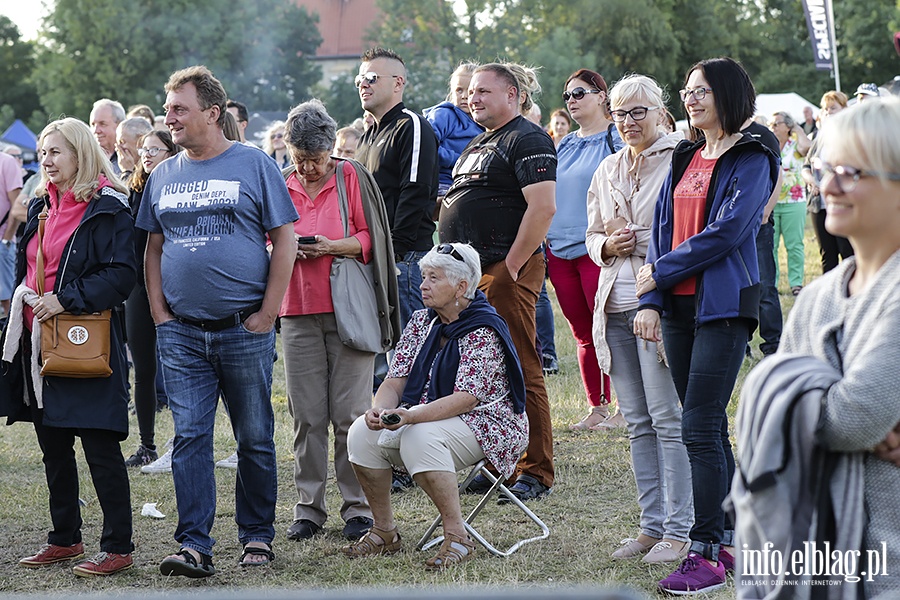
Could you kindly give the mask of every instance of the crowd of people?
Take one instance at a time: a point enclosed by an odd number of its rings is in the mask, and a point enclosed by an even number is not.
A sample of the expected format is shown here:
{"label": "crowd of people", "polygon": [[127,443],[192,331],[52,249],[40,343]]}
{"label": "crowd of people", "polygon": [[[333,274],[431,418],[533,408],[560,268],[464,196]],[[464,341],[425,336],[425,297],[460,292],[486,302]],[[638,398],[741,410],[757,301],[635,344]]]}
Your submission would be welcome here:
{"label": "crowd of people", "polygon": [[[638,535],[607,551],[611,558],[678,565],[658,586],[664,593],[695,594],[722,588],[737,559],[734,516],[723,508],[736,472],[726,411],[757,326],[763,355],[791,352],[816,357],[840,370],[826,396],[823,449],[864,455],[858,493],[879,502],[857,533],[857,549],[868,549],[895,530],[883,505],[900,492],[898,404],[882,391],[897,388],[889,331],[900,313],[891,285],[896,276],[900,206],[900,101],[879,98],[878,87],[860,86],[858,108],[837,90],[824,94],[818,119],[779,111],[755,123],[756,91],[741,64],[729,58],[704,59],[688,69],[679,96],[688,119],[687,131],[676,131],[667,93],[650,77],[633,73],[612,84],[587,67],[570,74],[546,131],[539,123],[537,70],[513,63],[463,63],[450,74],[447,100],[418,114],[402,102],[409,78],[403,58],[389,49],[367,50],[354,81],[365,117],[341,129],[318,99],[299,104],[265,130],[262,150],[245,141],[249,113],[204,66],[176,71],[165,85],[164,116],[104,98],[94,105],[88,124],[70,117],[51,122],[38,137],[41,170],[23,188],[21,164],[1,153],[0,293],[5,313],[0,415],[33,423],[45,464],[52,528],[43,547],[19,563],[31,568],[74,559],[78,576],[110,575],[134,566],[128,468],[172,473],[177,496],[176,550],[158,564],[162,574],[202,579],[215,573],[211,531],[216,512],[212,425],[220,398],[235,434],[236,512],[241,567],[258,568],[274,561],[276,478],[272,384],[278,326],[292,431],[296,496],[288,539],[302,542],[325,531],[330,425],[347,558],[396,553],[403,543],[391,506],[391,492],[416,483],[441,512],[445,540],[424,568],[442,570],[470,560],[477,550],[462,521],[456,472],[485,459],[522,502],[544,499],[554,490],[553,429],[545,376],[558,370],[540,307],[548,276],[574,339],[588,414],[569,429],[588,432],[627,426],[640,515]],[[110,377],[43,374],[42,332],[54,317],[110,311]],[[98,553],[85,561],[74,444],[79,437],[105,520]],[[805,289],[803,236],[807,211],[812,213],[825,276]],[[787,286],[799,304],[783,329],[778,288],[780,240],[786,248]],[[167,453],[158,452],[154,425],[161,397],[171,411],[176,434]],[[122,455],[132,391],[139,432],[139,448],[127,458]],[[900,586],[895,574],[858,588],[867,596]],[[462,492],[483,494],[493,483],[480,475]],[[821,340],[837,319],[837,338]]]}

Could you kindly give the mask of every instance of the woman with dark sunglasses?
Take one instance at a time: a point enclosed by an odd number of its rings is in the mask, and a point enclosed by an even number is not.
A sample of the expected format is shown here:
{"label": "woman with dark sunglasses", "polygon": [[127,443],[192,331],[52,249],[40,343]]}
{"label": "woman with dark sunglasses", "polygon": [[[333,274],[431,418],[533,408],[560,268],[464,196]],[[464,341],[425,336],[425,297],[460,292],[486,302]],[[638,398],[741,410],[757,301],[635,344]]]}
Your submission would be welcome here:
{"label": "woman with dark sunglasses", "polygon": [[633,333],[650,342],[663,341],[676,389],[683,407],[682,436],[690,460],[694,503],[694,524],[690,532],[690,550],[681,565],[658,585],[663,591],[679,594],[692,594],[724,587],[726,570],[733,567],[733,555],[719,547],[733,547],[733,525],[728,524],[721,504],[729,492],[735,466],[729,438],[726,411],[750,335],[757,326],[759,302],[759,271],[755,240],[765,206],[779,174],[776,156],[749,134],[741,134],[741,126],[753,116],[756,95],[751,80],[741,65],[728,57],[701,61],[689,69],[681,96],[692,127],[700,133],[695,141],[682,141],[674,150],[672,165],[658,197],[646,260],[636,276],[636,292],[640,300]]}
{"label": "woman with dark sunglasses", "polygon": [[557,147],[558,160],[557,179],[557,210],[547,235],[548,245],[547,253],[548,271],[563,313],[569,323],[576,341],[578,361],[584,387],[591,410],[580,422],[570,425],[571,430],[597,430],[624,425],[621,415],[610,416],[611,387],[609,377],[599,369],[592,336],[594,300],[598,286],[600,268],[589,258],[585,240],[587,225],[587,192],[593,175],[602,160],[623,147],[623,142],[609,117],[607,85],[601,74],[583,68],[571,75],[562,94],[569,114],[579,126],[578,130],[565,136]]}

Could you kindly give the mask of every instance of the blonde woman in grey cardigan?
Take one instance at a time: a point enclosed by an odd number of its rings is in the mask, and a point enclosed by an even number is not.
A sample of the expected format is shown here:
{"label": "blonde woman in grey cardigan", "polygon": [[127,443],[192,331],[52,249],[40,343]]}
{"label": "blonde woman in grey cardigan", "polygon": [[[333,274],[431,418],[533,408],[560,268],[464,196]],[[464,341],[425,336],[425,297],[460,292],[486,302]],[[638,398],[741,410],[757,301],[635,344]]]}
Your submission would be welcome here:
{"label": "blonde woman in grey cardigan", "polygon": [[[886,551],[888,568],[862,578],[864,597],[894,597],[900,590],[900,573],[897,569],[900,545],[900,467],[889,461],[891,449],[897,450],[897,426],[900,419],[900,344],[896,341],[900,325],[900,144],[900,99],[872,100],[835,115],[821,131],[823,154],[812,159],[811,177],[822,193],[827,207],[825,227],[833,235],[847,237],[856,254],[803,290],[788,320],[779,352],[814,356],[842,372],[842,378],[829,388],[819,427],[819,442],[832,451],[862,454],[864,489],[846,491],[847,495],[864,494],[863,522],[859,543],[863,563],[869,550],[879,553]],[[859,571],[867,571],[868,564],[860,564]],[[840,514],[841,522],[854,516]]]}

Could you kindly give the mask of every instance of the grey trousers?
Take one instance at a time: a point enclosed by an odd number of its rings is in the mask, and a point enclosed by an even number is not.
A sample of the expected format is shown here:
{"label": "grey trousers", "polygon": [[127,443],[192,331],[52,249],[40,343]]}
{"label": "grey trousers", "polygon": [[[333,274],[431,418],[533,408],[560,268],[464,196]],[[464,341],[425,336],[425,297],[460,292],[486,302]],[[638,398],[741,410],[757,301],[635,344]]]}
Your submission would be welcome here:
{"label": "grey trousers", "polygon": [[628,424],[633,465],[641,514],[640,522],[642,533],[651,537],[688,541],[693,519],[691,472],[688,456],[681,435],[682,412],[677,392],[668,368],[658,361],[656,344],[639,339],[633,333],[635,310],[625,312],[608,314],[606,337],[611,353],[610,375],[618,400],[619,408]]}
{"label": "grey trousers", "polygon": [[321,527],[326,521],[325,488],[328,472],[328,424],[332,425],[334,433],[334,458],[335,476],[343,501],[340,513],[344,520],[359,516],[372,518],[368,503],[348,459],[347,434],[354,420],[372,406],[372,383],[375,354],[355,350],[344,345],[338,336],[334,313],[281,317],[281,331],[289,411],[294,421],[294,480],[299,499],[294,509],[294,518],[310,520]]}

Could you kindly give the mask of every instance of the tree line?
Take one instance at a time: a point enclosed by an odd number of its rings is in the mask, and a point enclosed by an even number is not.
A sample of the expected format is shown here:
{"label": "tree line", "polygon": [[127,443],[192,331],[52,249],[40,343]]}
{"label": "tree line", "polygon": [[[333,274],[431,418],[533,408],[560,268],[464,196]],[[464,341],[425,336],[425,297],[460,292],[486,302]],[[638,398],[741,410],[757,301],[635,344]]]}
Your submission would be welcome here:
{"label": "tree line", "polygon": [[[583,66],[599,71],[611,83],[629,71],[652,75],[675,96],[687,68],[699,59],[727,55],[742,61],[760,92],[797,92],[813,102],[834,86],[830,72],[815,71],[801,0],[377,0],[382,17],[375,20],[364,43],[392,47],[404,57],[411,74],[405,102],[418,111],[444,99],[449,75],[459,61],[509,60],[538,67],[544,93],[539,102],[546,112],[563,105],[559,94],[568,75]],[[321,40],[316,16],[293,0],[262,0],[224,5],[216,0],[150,0],[128,4],[113,0],[93,0],[88,11],[81,0],[56,0],[37,42],[23,41],[13,23],[0,16],[0,128],[18,116],[35,130],[62,114],[87,118],[93,100],[106,95],[127,104],[145,103],[158,111],[164,99],[162,85],[173,70],[203,62],[219,76],[230,95],[256,110],[283,111],[313,95],[322,98],[332,115],[343,125],[361,114],[350,72],[321,86],[321,70],[313,59]],[[900,61],[891,44],[892,33],[900,29],[900,0],[836,0],[834,6],[842,84],[851,93],[861,81],[884,83],[900,73]]]}

